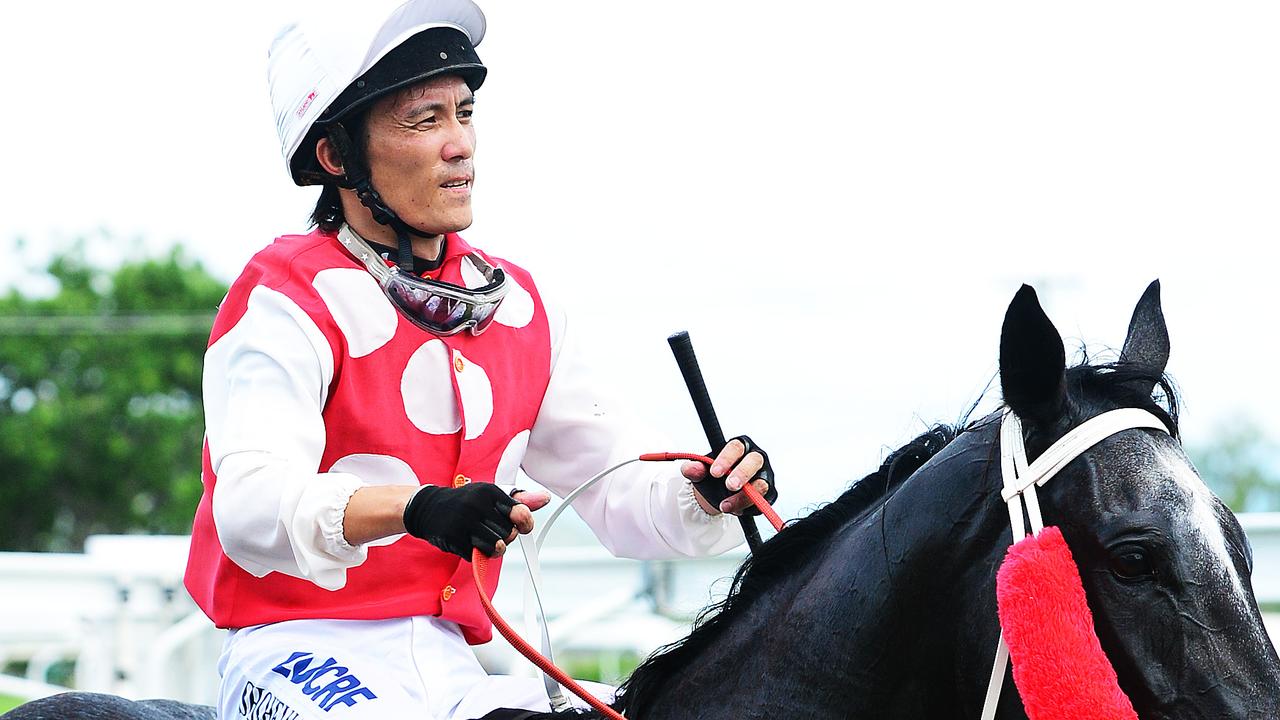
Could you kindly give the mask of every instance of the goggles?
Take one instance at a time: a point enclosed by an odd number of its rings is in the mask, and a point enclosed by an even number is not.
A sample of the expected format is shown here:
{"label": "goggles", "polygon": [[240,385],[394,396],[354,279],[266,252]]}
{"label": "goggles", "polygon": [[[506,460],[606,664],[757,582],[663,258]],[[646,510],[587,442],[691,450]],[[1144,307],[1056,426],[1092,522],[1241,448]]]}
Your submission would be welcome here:
{"label": "goggles", "polygon": [[381,256],[345,224],[339,231],[338,239],[356,259],[363,263],[396,309],[415,325],[437,336],[452,336],[469,328],[472,335],[480,335],[491,324],[508,289],[504,272],[490,264],[474,251],[466,257],[484,277],[486,284],[480,288],[470,289],[434,280],[417,277],[394,266],[388,267]]}

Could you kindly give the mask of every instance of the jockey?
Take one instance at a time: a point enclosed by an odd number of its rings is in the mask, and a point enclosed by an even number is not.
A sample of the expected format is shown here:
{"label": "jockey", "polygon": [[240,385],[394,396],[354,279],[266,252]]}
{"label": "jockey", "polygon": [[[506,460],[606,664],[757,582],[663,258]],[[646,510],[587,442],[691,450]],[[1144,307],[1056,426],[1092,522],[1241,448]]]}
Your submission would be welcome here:
{"label": "jockey", "polygon": [[[203,495],[196,514],[185,586],[216,625],[231,630],[220,659],[219,718],[478,718],[497,708],[548,709],[539,679],[487,676],[468,646],[492,637],[467,562],[474,547],[493,558],[486,582],[493,593],[506,545],[533,528],[533,512],[550,501],[546,493],[514,489],[518,469],[560,496],[606,467],[666,444],[629,424],[590,377],[576,332],[524,269],[470,245],[458,234],[472,223],[474,100],[487,72],[477,54],[486,20],[472,0],[347,3],[342,13],[287,26],[271,45],[268,66],[270,94],[286,165],[295,184],[322,186],[311,233],[281,236],[251,259],[221,305],[206,353],[203,384],[207,429],[203,458]],[[574,507],[613,554],[633,558],[689,557],[724,552],[744,539],[734,515],[750,506],[740,489],[748,480],[772,499],[767,456],[744,437],[721,448],[712,466],[632,463],[584,493]]]}

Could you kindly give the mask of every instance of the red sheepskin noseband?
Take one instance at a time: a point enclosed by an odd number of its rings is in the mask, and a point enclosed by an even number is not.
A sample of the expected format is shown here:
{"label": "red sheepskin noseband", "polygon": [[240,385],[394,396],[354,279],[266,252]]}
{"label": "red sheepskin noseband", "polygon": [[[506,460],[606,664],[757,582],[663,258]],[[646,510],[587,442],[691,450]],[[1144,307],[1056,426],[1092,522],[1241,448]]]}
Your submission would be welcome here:
{"label": "red sheepskin noseband", "polygon": [[1010,548],[996,578],[999,618],[1012,662],[1014,680],[1030,720],[1138,720],[1131,702],[1118,685],[1117,676],[1098,640],[1077,567],[1059,528],[1047,526],[1039,535],[1027,537]]}

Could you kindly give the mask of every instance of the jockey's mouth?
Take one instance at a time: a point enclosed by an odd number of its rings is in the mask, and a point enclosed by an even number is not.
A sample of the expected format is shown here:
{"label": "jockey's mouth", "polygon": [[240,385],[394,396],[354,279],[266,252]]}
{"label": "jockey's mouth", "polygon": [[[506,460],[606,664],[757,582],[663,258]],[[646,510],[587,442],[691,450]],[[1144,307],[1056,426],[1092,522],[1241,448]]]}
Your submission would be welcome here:
{"label": "jockey's mouth", "polygon": [[451,179],[440,185],[440,187],[449,190],[470,190],[474,179],[469,176],[464,176]]}

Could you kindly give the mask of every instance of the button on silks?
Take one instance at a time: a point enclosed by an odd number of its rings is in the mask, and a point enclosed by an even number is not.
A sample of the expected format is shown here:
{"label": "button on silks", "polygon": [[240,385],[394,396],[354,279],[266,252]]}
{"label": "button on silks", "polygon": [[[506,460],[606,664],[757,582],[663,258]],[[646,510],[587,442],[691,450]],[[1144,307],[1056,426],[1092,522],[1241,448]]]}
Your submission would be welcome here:
{"label": "button on silks", "polygon": [[446,585],[441,592],[441,598],[443,602],[448,602],[454,595],[457,591],[454,587],[450,585]]}
{"label": "button on silks", "polygon": [[461,474],[457,474],[453,480],[453,488],[459,488],[471,483],[471,479]]}
{"label": "button on silks", "polygon": [[457,373],[461,373],[464,369],[464,363],[461,357],[455,357],[454,362],[454,367]]}

